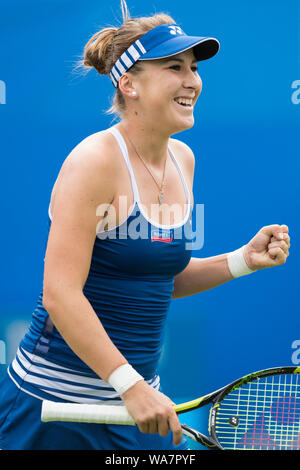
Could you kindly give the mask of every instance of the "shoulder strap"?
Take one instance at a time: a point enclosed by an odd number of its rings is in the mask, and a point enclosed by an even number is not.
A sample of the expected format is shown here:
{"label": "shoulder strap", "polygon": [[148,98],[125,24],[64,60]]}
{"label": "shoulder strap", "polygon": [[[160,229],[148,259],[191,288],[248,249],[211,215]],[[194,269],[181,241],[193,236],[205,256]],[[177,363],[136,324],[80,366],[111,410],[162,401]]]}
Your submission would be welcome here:
{"label": "shoulder strap", "polygon": [[139,193],[137,185],[132,167],[129,157],[126,143],[123,137],[116,127],[112,127],[108,129],[112,134],[113,134],[116,139],[118,143],[124,158],[130,174],[132,186],[134,197],[134,202],[139,202],[140,200]]}
{"label": "shoulder strap", "polygon": [[182,181],[184,188],[188,205],[192,204],[191,203],[190,193],[184,176],[179,164],[177,161],[177,160],[174,153],[169,145],[168,147],[169,153],[178,171]]}

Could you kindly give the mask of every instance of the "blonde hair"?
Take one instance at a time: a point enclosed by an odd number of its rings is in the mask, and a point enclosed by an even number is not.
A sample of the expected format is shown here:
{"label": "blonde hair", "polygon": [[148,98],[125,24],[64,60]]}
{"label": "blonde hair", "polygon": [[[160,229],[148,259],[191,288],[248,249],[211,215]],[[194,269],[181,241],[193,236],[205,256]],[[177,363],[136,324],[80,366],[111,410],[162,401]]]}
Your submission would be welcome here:
{"label": "blonde hair", "polygon": [[[127,5],[125,0],[121,0],[121,5],[123,20],[123,24],[119,27],[110,26],[103,29],[94,34],[84,48],[83,60],[79,63],[90,71],[94,67],[99,74],[108,75],[118,58],[139,38],[152,29],[162,24],[166,24],[175,23],[172,17],[164,13],[160,13],[147,17],[131,18]],[[121,117],[126,108],[125,100],[121,91],[117,87],[111,107],[105,112],[108,114],[114,114]],[[143,70],[143,66],[141,61],[137,61],[130,69],[131,73],[136,74]]]}

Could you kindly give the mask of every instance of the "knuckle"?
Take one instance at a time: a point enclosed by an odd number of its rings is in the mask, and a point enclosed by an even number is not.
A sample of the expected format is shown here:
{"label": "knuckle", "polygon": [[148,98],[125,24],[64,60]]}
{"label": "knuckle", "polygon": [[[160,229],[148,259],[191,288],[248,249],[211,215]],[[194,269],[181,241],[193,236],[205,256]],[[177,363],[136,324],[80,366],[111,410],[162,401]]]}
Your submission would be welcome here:
{"label": "knuckle", "polygon": [[140,431],[140,432],[144,434],[147,433],[148,429],[147,425],[144,424],[140,422],[138,423],[137,421],[136,425],[137,423],[138,428]]}
{"label": "knuckle", "polygon": [[178,418],[174,424],[173,424],[172,428],[173,432],[177,434],[181,434],[182,431],[180,423],[178,420]]}
{"label": "knuckle", "polygon": [[156,419],[157,421],[161,421],[165,419],[166,417],[166,413],[162,411],[158,411],[156,414]]}
{"label": "knuckle", "polygon": [[156,418],[160,420],[162,420],[167,419],[169,412],[169,407],[163,407],[158,409],[157,408],[156,414]]}
{"label": "knuckle", "polygon": [[181,436],[182,432],[180,427],[179,429],[172,430],[174,431],[172,432],[176,435],[174,436],[179,436],[177,437]]}
{"label": "knuckle", "polygon": [[145,415],[140,417],[136,420],[136,424],[139,426],[145,427],[151,420],[151,418],[147,415]]}
{"label": "knuckle", "polygon": [[144,426],[144,421],[141,419],[139,418],[135,420],[138,427],[140,428]]}
{"label": "knuckle", "polygon": [[169,410],[167,407],[166,409],[159,412],[158,414],[158,418],[161,419],[168,419],[169,415]]}

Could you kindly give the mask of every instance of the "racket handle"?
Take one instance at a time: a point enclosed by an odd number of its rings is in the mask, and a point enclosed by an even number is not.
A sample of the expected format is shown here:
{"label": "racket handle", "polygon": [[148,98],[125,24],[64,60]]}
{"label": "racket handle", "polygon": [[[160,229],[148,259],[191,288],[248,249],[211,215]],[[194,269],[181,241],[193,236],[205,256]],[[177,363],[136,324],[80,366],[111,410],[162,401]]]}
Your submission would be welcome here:
{"label": "racket handle", "polygon": [[100,405],[68,403],[62,403],[43,400],[42,405],[41,419],[43,422],[56,421],[67,421],[83,423],[121,424],[124,425],[135,425],[134,420],[128,412],[125,406],[121,406],[115,405],[111,406],[107,405]]}
{"label": "racket handle", "polygon": [[[41,418],[42,422],[59,421],[66,421],[82,423],[96,423],[107,424],[130,425],[134,425],[136,424],[124,405],[117,406],[90,404],[62,403],[43,400],[42,405]],[[199,441],[199,436],[204,438],[206,437],[186,426],[182,426],[182,434],[195,440]]]}

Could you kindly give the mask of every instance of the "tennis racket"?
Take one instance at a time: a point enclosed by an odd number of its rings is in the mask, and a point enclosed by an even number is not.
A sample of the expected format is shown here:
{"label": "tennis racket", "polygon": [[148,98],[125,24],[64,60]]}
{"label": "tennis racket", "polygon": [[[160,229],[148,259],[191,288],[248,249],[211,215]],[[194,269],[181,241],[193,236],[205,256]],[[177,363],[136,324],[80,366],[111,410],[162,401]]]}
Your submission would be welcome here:
{"label": "tennis racket", "polygon": [[[244,449],[279,450],[293,450],[300,449],[300,382],[299,378],[300,367],[282,367],[263,370],[247,375],[212,393],[185,403],[174,405],[175,413],[180,414],[211,404],[208,427],[210,436],[206,436],[182,423],[182,430],[184,435],[211,449],[223,449],[240,450]],[[92,405],[43,401],[41,418],[43,422],[54,421],[65,421],[131,425],[135,425],[125,406]]]}

